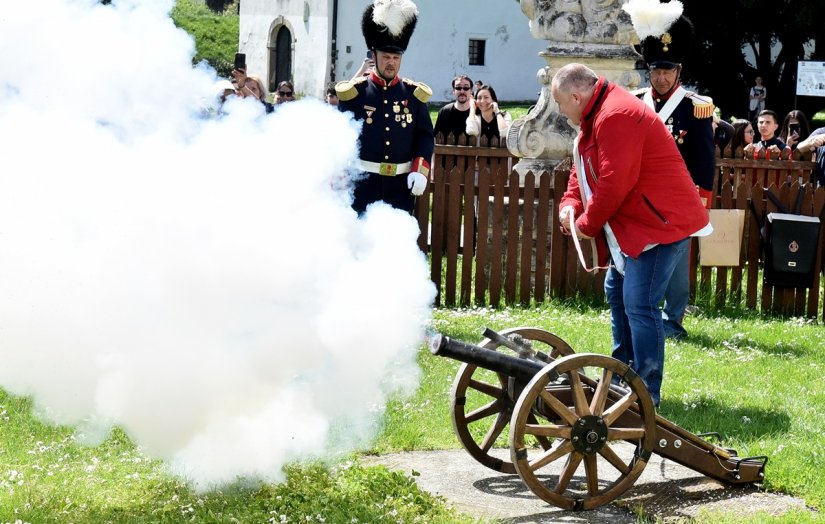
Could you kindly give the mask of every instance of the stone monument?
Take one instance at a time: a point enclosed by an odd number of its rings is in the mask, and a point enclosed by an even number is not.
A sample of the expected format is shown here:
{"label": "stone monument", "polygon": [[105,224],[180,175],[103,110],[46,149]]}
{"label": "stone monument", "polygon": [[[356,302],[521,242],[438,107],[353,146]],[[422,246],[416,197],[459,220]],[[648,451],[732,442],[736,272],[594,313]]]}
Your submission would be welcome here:
{"label": "stone monument", "polygon": [[572,142],[577,132],[559,112],[550,92],[550,84],[555,73],[560,67],[572,62],[583,63],[611,81],[628,89],[634,89],[641,84],[641,76],[635,68],[641,57],[633,47],[638,41],[628,14],[620,8],[628,0],[520,0],[521,11],[528,17],[531,34],[536,38],[549,41],[548,47],[540,54],[549,64],[538,71],[537,78],[542,87],[538,102],[527,115],[516,120],[508,132],[507,145],[510,152],[522,159],[514,167],[522,178],[530,170],[537,174],[543,171],[551,172],[562,160],[571,154]]}

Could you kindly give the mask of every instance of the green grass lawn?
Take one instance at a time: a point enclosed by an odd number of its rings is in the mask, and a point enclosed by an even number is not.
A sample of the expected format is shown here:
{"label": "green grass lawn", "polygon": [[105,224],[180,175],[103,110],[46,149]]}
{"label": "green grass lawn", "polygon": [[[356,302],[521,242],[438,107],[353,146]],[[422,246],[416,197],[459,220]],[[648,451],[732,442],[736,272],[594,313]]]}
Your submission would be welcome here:
{"label": "green grass lawn", "polygon": [[[825,499],[825,441],[821,431],[825,426],[825,332],[821,325],[802,320],[767,320],[746,316],[736,319],[701,315],[688,317],[686,324],[692,336],[684,342],[667,343],[665,378],[660,414],[693,433],[720,432],[725,438],[722,445],[737,449],[740,456],[768,455],[770,459],[766,469],[765,490],[788,493],[802,498],[811,506],[822,510]],[[605,310],[573,305],[553,304],[536,309],[461,309],[436,311],[434,325],[437,330],[466,341],[479,341],[482,325],[497,329],[518,326],[540,327],[559,335],[577,351],[609,354],[611,343],[609,313]],[[394,403],[387,416],[385,432],[376,445],[376,451],[382,453],[396,450],[433,449],[457,446],[450,420],[449,392],[458,363],[422,352],[420,362],[426,373],[417,397]],[[801,515],[789,515],[776,522],[799,522]],[[729,514],[725,519],[729,522],[750,522]],[[507,446],[506,438],[500,437],[498,445]],[[708,522],[716,522],[721,516],[709,516]]]}
{"label": "green grass lawn", "polygon": [[[285,483],[260,485],[239,483],[214,492],[199,493],[165,472],[163,465],[146,457],[117,429],[101,446],[87,447],[76,442],[71,428],[44,425],[32,415],[30,401],[0,393],[0,522],[191,522],[468,523],[473,519],[452,513],[439,498],[419,491],[410,477],[378,467],[363,467],[356,456],[326,464],[296,464],[288,467]],[[825,503],[825,390],[825,332],[821,325],[801,320],[766,320],[741,314],[735,319],[702,314],[688,317],[686,324],[692,335],[686,342],[668,343],[661,415],[695,433],[716,431],[725,436],[723,446],[736,448],[740,455],[769,455],[764,489],[796,495],[820,511]],[[435,310],[433,329],[470,342],[479,341],[481,327],[535,326],[556,333],[578,352],[610,353],[609,315],[606,310],[573,303],[552,302],[537,308]],[[379,438],[366,453],[459,447],[451,425],[449,391],[459,363],[432,355],[422,346],[418,359],[424,372],[420,387],[413,397],[391,401]],[[696,522],[823,522],[822,518],[797,513],[774,519],[710,514]]]}

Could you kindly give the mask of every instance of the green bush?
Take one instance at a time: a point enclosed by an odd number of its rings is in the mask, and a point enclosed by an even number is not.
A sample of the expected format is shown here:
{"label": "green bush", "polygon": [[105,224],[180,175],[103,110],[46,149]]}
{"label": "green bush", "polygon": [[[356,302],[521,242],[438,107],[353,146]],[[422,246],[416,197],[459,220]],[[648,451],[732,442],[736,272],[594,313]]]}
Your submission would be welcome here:
{"label": "green bush", "polygon": [[192,0],[176,0],[171,16],[176,25],[190,34],[195,40],[196,52],[192,62],[196,64],[204,60],[217,70],[218,75],[228,78],[231,72],[235,53],[238,47],[239,37],[239,20],[236,2],[229,3],[221,14],[212,11],[203,3]]}

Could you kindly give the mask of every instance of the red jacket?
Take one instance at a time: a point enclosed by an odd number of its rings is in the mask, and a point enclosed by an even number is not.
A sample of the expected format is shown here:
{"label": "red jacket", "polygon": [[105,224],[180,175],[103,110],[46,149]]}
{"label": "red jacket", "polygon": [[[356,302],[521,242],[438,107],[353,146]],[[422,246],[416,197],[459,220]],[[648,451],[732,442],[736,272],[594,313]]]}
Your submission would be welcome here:
{"label": "red jacket", "polygon": [[560,209],[568,204],[574,207],[578,230],[597,239],[600,264],[605,265],[609,257],[603,226],[608,222],[621,249],[627,255],[636,259],[648,244],[669,244],[683,239],[698,231],[708,224],[709,218],[674,140],[657,114],[637,98],[622,88],[600,78],[595,87],[594,95],[583,111],[579,139],[579,150],[592,194],[585,209],[582,203],[576,169],[572,168],[567,190],[560,203]]}

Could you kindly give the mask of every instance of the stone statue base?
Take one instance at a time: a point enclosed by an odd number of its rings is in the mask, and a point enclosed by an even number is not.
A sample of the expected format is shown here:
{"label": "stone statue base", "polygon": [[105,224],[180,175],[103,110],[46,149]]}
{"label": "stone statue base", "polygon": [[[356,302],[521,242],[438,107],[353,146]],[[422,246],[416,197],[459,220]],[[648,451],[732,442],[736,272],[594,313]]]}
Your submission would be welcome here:
{"label": "stone statue base", "polygon": [[582,43],[553,43],[540,54],[549,64],[537,72],[537,78],[542,87],[540,96],[536,104],[527,115],[514,121],[507,134],[507,147],[510,152],[521,159],[513,168],[519,173],[522,183],[526,173],[531,170],[536,174],[545,171],[551,172],[565,158],[571,155],[573,140],[578,131],[569,124],[567,118],[560,114],[550,91],[550,85],[555,72],[566,64],[577,62],[586,65],[608,80],[628,89],[636,89],[641,83],[641,76],[636,68],[637,61],[641,58],[630,45]]}

